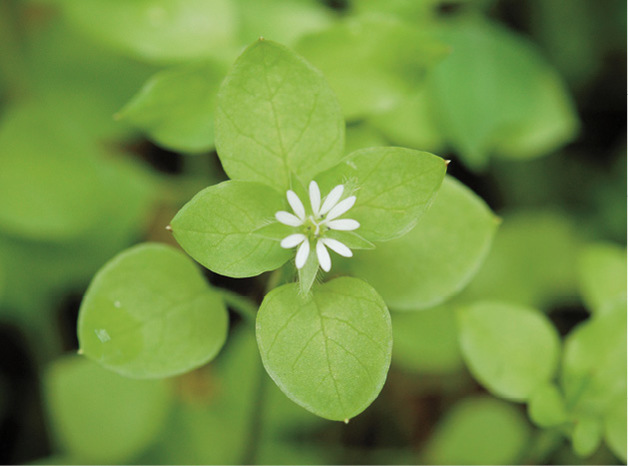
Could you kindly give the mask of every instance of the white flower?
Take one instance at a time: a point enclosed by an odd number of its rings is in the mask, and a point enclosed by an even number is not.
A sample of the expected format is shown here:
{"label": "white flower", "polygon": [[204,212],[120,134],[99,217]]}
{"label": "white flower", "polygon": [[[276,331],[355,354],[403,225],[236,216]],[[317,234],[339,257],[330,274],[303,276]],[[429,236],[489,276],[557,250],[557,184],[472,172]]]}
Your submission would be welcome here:
{"label": "white flower", "polygon": [[345,187],[341,184],[333,188],[321,204],[321,196],[318,184],[313,180],[309,186],[309,191],[311,214],[306,214],[306,209],[296,193],[291,190],[287,190],[287,199],[294,213],[280,211],[275,214],[276,219],[281,223],[288,226],[299,228],[300,232],[289,235],[281,241],[281,247],[288,249],[299,246],[296,255],[296,266],[299,270],[305,265],[311,249],[310,242],[315,242],[315,249],[319,264],[324,271],[328,272],[331,268],[331,258],[327,248],[345,257],[352,257],[352,251],[343,243],[333,238],[325,237],[325,233],[329,230],[350,231],[357,229],[361,225],[356,220],[339,218],[352,208],[356,200],[356,196],[350,196],[340,201]]}

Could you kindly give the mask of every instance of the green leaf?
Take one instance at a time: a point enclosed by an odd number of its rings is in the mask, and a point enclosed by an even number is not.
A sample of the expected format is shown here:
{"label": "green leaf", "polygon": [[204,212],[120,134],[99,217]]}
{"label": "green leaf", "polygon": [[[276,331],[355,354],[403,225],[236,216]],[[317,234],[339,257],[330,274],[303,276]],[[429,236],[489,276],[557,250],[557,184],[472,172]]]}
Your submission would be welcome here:
{"label": "green leaf", "polygon": [[533,391],[528,401],[528,412],[530,417],[535,423],[541,427],[550,427],[559,425],[567,421],[567,412],[564,399],[558,388],[553,383],[548,383],[538,387],[537,389]]}
{"label": "green leaf", "polygon": [[117,51],[148,62],[162,64],[181,62],[210,57],[227,57],[235,50],[236,14],[233,3],[227,0],[215,0],[208,2],[204,0],[135,0],[130,2],[123,0],[85,0],[78,2],[71,0],[57,0],[63,8],[63,12],[72,25],[89,37]]}
{"label": "green leaf", "polygon": [[214,272],[231,277],[242,277],[253,276],[278,268],[288,260],[292,252],[280,247],[277,241],[260,236],[254,233],[258,229],[275,221],[274,214],[285,208],[282,196],[269,187],[259,183],[239,181],[227,181],[217,185],[211,186],[200,192],[181,209],[171,222],[172,230],[176,240],[193,258]]}
{"label": "green leaf", "polygon": [[604,420],[605,436],[605,440],[607,444],[613,452],[624,464],[627,460],[627,403],[626,396],[618,396],[614,401],[610,403]]}
{"label": "green leaf", "polygon": [[322,193],[330,192],[333,187],[344,183],[346,196],[352,193],[356,195],[357,199],[354,207],[347,213],[347,217],[360,221],[360,227],[356,232],[370,241],[386,241],[399,237],[411,230],[428,207],[439,188],[445,175],[446,163],[443,159],[428,153],[393,147],[381,147],[359,150],[351,154],[335,167],[316,177]]}
{"label": "green leaf", "polygon": [[392,313],[393,333],[393,365],[409,371],[424,374],[449,374],[462,369],[463,363],[458,342],[458,334],[455,316],[453,307],[445,305],[411,313]]}
{"label": "green leaf", "polygon": [[96,224],[101,211],[105,209],[107,200],[105,193],[107,188],[100,165],[101,152],[73,129],[72,122],[61,116],[55,115],[52,110],[44,106],[33,103],[7,109],[0,122],[0,222],[2,229],[15,235],[38,239],[60,239],[78,236]]}
{"label": "green leaf", "polygon": [[470,398],[457,403],[438,424],[434,433],[424,448],[423,464],[465,464],[469,465],[518,464],[519,458],[527,444],[530,433],[528,425],[518,409],[507,403],[491,398]]}
{"label": "green leaf", "polygon": [[56,361],[47,369],[44,380],[45,396],[54,433],[60,443],[70,456],[81,459],[84,464],[106,464],[127,463],[151,443],[164,425],[170,406],[167,386],[161,381],[132,380],[111,372],[86,359],[71,355]]}
{"label": "green leaf", "polygon": [[317,277],[319,266],[317,255],[312,251],[309,255],[304,266],[300,269],[298,269],[298,274],[299,290],[301,295],[304,296],[308,294],[312,287]]}
{"label": "green leaf", "polygon": [[618,245],[598,243],[590,245],[580,254],[579,273],[580,285],[585,302],[591,311],[598,313],[607,311],[612,308],[614,302],[625,298],[627,290],[627,271],[626,250]]}
{"label": "green leaf", "polygon": [[426,70],[446,53],[446,48],[423,30],[408,25],[391,17],[387,18],[380,15],[374,15],[348,19],[335,24],[323,31],[303,37],[297,45],[297,51],[322,70],[339,98],[345,117],[349,120],[354,120],[367,115],[389,109],[400,102],[418,88],[423,79]]}
{"label": "green leaf", "polygon": [[348,154],[358,150],[373,147],[379,147],[387,145],[387,140],[380,134],[376,128],[363,122],[357,122],[346,126],[345,152]]}
{"label": "green leaf", "polygon": [[375,291],[363,281],[354,278],[342,277],[313,288],[310,295],[302,296],[296,284],[285,285],[272,291],[265,297],[258,314],[256,329],[258,343],[265,368],[275,382],[289,398],[310,411],[322,417],[333,420],[348,420],[366,409],[377,396],[384,385],[390,362],[392,345],[392,332],[389,313],[383,301]]}
{"label": "green leaf", "polygon": [[557,367],[560,348],[559,336],[549,320],[541,313],[531,309],[512,304],[493,302],[481,302],[459,309],[458,316],[461,348],[463,356],[472,374],[489,390],[496,395],[513,400],[520,401],[528,399],[535,390],[553,377]]}
{"label": "green leaf", "polygon": [[214,63],[203,63],[165,70],[156,74],[147,81],[143,87],[123,109],[118,113],[117,117],[127,121],[148,133],[149,137],[161,145],[172,150],[187,153],[196,153],[209,151],[214,145],[214,106],[219,86],[226,72],[221,65]]}
{"label": "green leaf", "polygon": [[169,246],[153,243],[147,243],[132,248],[116,256],[97,273],[86,293],[79,312],[78,335],[82,353],[109,369],[130,377],[141,378],[168,377],[201,366],[216,356],[225,341],[228,321],[225,307],[219,295],[211,290],[197,267],[184,254]]}
{"label": "green leaf", "polygon": [[392,309],[412,311],[430,307],[440,303],[464,287],[472,278],[488,253],[498,222],[496,218],[481,199],[454,178],[446,177],[432,205],[413,230],[401,238],[377,246],[376,250],[356,254],[347,264],[353,274],[364,279],[374,286]]}
{"label": "green leaf", "polygon": [[343,156],[344,144],[344,123],[337,100],[321,74],[302,58],[284,47],[270,41],[261,40],[248,47],[236,61],[220,89],[218,96],[215,125],[217,151],[226,173],[233,179],[262,182],[283,191],[289,187],[292,173],[306,186],[316,174],[337,164]]}
{"label": "green leaf", "polygon": [[602,427],[599,421],[595,417],[583,416],[577,420],[572,435],[573,449],[580,457],[587,457],[593,454],[600,444],[602,439]]}
{"label": "green leaf", "polygon": [[481,19],[478,15],[452,21],[442,31],[443,40],[452,46],[453,52],[433,69],[428,80],[428,92],[433,98],[440,129],[448,141],[472,168],[480,169],[486,165],[488,158],[493,152],[502,157],[527,158],[544,155],[558,148],[573,138],[578,130],[578,121],[569,96],[558,75],[545,63],[537,50],[528,42],[504,28]]}

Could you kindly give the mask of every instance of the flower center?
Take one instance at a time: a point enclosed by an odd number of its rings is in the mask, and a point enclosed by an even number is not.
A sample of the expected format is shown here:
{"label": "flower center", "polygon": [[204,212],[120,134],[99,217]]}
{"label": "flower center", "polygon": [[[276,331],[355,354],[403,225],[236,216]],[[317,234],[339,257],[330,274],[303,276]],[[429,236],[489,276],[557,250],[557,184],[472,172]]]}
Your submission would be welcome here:
{"label": "flower center", "polygon": [[326,225],[325,219],[319,218],[318,219],[313,215],[311,215],[305,219],[303,225],[303,233],[311,240],[316,239],[324,235],[325,232],[329,229]]}

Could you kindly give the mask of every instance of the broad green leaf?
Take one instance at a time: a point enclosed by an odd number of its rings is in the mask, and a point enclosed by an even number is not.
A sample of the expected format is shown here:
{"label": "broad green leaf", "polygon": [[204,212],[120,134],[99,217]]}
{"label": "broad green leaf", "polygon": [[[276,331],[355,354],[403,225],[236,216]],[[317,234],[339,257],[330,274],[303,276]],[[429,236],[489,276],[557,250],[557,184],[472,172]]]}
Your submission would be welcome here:
{"label": "broad green leaf", "polygon": [[203,63],[165,70],[154,75],[122,110],[117,117],[128,121],[144,131],[159,144],[172,150],[187,153],[196,153],[208,151],[214,147],[214,131],[213,126],[215,101],[219,86],[225,74],[222,66],[215,63]]}
{"label": "broad green leaf", "polygon": [[225,341],[228,322],[227,312],[219,295],[212,291],[195,264],[183,254],[170,246],[154,243],[147,243],[132,248],[116,256],[97,273],[87,291],[79,310],[78,333],[81,352],[107,368],[127,376],[137,378],[151,378],[166,377],[188,371],[204,364],[216,356]]}
{"label": "broad green leaf", "polygon": [[310,295],[302,296],[297,284],[284,285],[272,291],[265,297],[258,314],[256,331],[259,348],[265,368],[274,381],[288,397],[308,410],[322,417],[333,420],[347,420],[362,412],[378,395],[384,384],[390,363],[392,344],[392,332],[389,313],[383,301],[375,291],[363,281],[354,278],[342,277],[314,287]]}
{"label": "broad green leaf", "polygon": [[626,462],[627,458],[627,401],[625,396],[618,396],[609,406],[604,420],[605,422],[605,440],[607,444],[613,452],[621,461]]}
{"label": "broad green leaf", "polygon": [[563,396],[557,387],[553,383],[548,383],[538,387],[537,389],[533,391],[528,401],[528,412],[531,419],[538,425],[542,427],[550,427],[559,425],[567,421],[567,413]]}
{"label": "broad green leaf", "polygon": [[599,446],[602,440],[602,426],[597,418],[592,416],[583,416],[576,421],[572,435],[573,448],[577,455],[584,457],[592,455]]}
{"label": "broad green leaf", "polygon": [[280,247],[279,242],[254,234],[256,230],[275,221],[274,216],[277,211],[286,210],[282,196],[267,186],[259,183],[239,181],[228,181],[212,186],[200,192],[181,209],[170,223],[176,240],[195,260],[216,273],[233,277],[241,277],[254,276],[266,271],[274,270],[286,262],[293,253]]}
{"label": "broad green leaf", "polygon": [[448,142],[472,168],[482,169],[492,154],[512,158],[527,158],[545,155],[571,140],[577,132],[578,124],[573,105],[559,77],[544,61],[536,49],[528,42],[506,29],[475,16],[453,21],[442,29],[442,39],[452,47],[453,52],[434,68],[427,82],[429,95],[433,97],[440,128]]}
{"label": "broad green leaf", "polygon": [[355,205],[345,216],[361,223],[357,232],[369,241],[386,241],[399,237],[411,230],[428,207],[439,188],[445,175],[446,163],[443,159],[428,153],[394,147],[379,147],[359,150],[346,157],[340,164],[316,177],[322,193],[328,193],[336,185],[345,184],[345,197],[352,193],[357,197]]}
{"label": "broad green leaf", "polygon": [[401,238],[379,245],[374,251],[359,252],[346,263],[353,274],[366,280],[375,287],[392,309],[412,311],[430,307],[440,303],[464,287],[472,278],[488,253],[498,221],[481,199],[463,185],[451,177],[446,177],[432,205],[413,230]]}
{"label": "broad green leaf", "polygon": [[602,314],[594,315],[568,335],[565,344],[562,364],[561,383],[568,405],[576,417],[596,415],[600,418],[606,414],[609,404],[618,397],[626,397],[627,360],[626,353],[626,300],[614,304],[614,308]]}
{"label": "broad green leaf", "polygon": [[106,206],[107,199],[105,193],[107,188],[100,166],[101,152],[73,129],[71,121],[57,115],[50,109],[42,105],[31,103],[8,109],[0,120],[0,207],[0,227],[5,231],[20,236],[38,239],[59,239],[77,236],[95,225]]}
{"label": "broad green leaf", "polygon": [[618,245],[598,243],[590,245],[580,254],[579,271],[580,285],[585,302],[591,311],[598,313],[604,312],[613,307],[614,302],[625,298],[627,290],[627,271],[626,250]]}
{"label": "broad green leaf", "polygon": [[560,213],[547,210],[526,211],[521,210],[505,214],[486,260],[467,288],[462,293],[467,301],[489,299],[517,303],[536,308],[547,309],[556,304],[575,300],[577,295],[577,257],[580,246],[581,231],[570,218]]}
{"label": "broad green leaf", "polygon": [[230,56],[231,52],[235,50],[236,14],[233,2],[226,0],[135,0],[131,1],[121,0],[55,0],[62,6],[63,12],[70,23],[87,36],[119,52],[148,62],[162,64],[188,61],[201,58]]}
{"label": "broad green leaf", "polygon": [[463,367],[463,363],[458,342],[458,335],[454,309],[446,305],[409,313],[392,313],[393,333],[393,365],[409,371],[425,374],[447,374],[458,371]]}
{"label": "broad green leaf", "polygon": [[527,444],[530,433],[528,425],[519,410],[510,404],[491,398],[470,398],[457,403],[438,424],[434,433],[424,448],[423,464],[465,464],[469,465],[518,464],[520,456]]}
{"label": "broad green leaf", "polygon": [[293,174],[303,183],[308,184],[316,174],[337,164],[343,156],[344,144],[344,122],[336,98],[321,74],[302,58],[284,47],[271,41],[259,40],[244,51],[236,61],[220,89],[217,102],[215,129],[217,151],[226,173],[233,179],[261,182],[281,190],[288,189]]}
{"label": "broad green leaf", "polygon": [[427,69],[446,54],[446,48],[423,30],[416,28],[390,17],[386,18],[380,15],[372,15],[355,18],[351,18],[333,25],[325,30],[303,37],[297,45],[296,50],[321,69],[339,98],[345,117],[349,120],[355,120],[367,115],[387,110],[391,108],[415,91],[422,81]]}
{"label": "broad green leaf", "polygon": [[540,387],[553,377],[557,367],[560,348],[559,336],[549,320],[541,313],[529,308],[511,304],[495,302],[479,302],[459,310],[458,315],[461,348],[463,356],[473,376],[495,395],[518,401],[526,400]]}
{"label": "broad green leaf", "polygon": [[135,457],[153,441],[165,423],[170,406],[167,386],[161,381],[132,380],[111,372],[86,359],[72,355],[55,361],[45,374],[44,387],[52,431],[67,454],[82,460],[82,464],[107,464],[126,463]]}

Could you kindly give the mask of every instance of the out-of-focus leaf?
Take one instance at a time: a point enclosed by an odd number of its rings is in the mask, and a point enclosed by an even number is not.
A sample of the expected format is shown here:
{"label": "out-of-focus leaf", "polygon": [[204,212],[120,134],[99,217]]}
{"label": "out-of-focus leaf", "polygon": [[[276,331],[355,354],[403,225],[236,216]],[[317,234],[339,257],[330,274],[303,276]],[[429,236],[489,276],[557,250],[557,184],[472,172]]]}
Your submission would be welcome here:
{"label": "out-of-focus leaf", "polygon": [[588,457],[598,448],[602,440],[602,429],[603,427],[599,419],[593,416],[583,415],[576,422],[572,434],[572,438],[573,448],[576,454],[582,457]]}
{"label": "out-of-focus leaf", "polygon": [[204,364],[217,355],[226,338],[228,318],[222,298],[207,284],[196,264],[184,254],[170,246],[154,243],[145,243],[118,254],[96,274],[85,295],[79,312],[78,333],[81,351],[87,356],[109,369],[129,377],[140,378],[156,378],[167,377],[185,372]]}
{"label": "out-of-focus leaf", "polygon": [[580,232],[566,215],[543,210],[532,212],[520,211],[516,213],[506,213],[484,264],[463,293],[466,301],[490,299],[516,303],[543,309],[567,299],[574,299],[577,294],[577,256],[580,245]]}
{"label": "out-of-focus leaf", "polygon": [[143,381],[128,379],[109,371],[86,359],[73,356],[58,360],[49,369],[45,377],[45,392],[51,424],[60,443],[67,453],[81,459],[83,464],[98,463],[105,464],[124,463],[141,452],[153,440],[164,425],[170,405],[167,388],[162,381]]}
{"label": "out-of-focus leaf", "polygon": [[627,462],[627,401],[625,396],[618,396],[609,406],[604,420],[605,422],[605,441],[610,448],[623,462]]}
{"label": "out-of-focus leaf", "polygon": [[297,45],[296,49],[321,70],[338,96],[346,119],[352,120],[395,107],[402,100],[415,92],[422,81],[426,70],[442,57],[446,52],[446,48],[425,32],[393,18],[373,15],[356,18],[352,18],[336,24],[323,31],[303,37]]}
{"label": "out-of-focus leaf", "polygon": [[590,310],[597,313],[605,312],[613,307],[614,302],[625,298],[627,290],[627,272],[626,249],[617,245],[600,243],[589,245],[580,255],[579,271],[580,285],[583,297]]}
{"label": "out-of-focus leaf", "polygon": [[513,406],[505,402],[490,398],[472,398],[461,401],[450,410],[437,426],[435,431],[425,447],[424,460],[427,464],[485,464],[516,464],[526,445],[529,435],[529,428],[522,414]]}
{"label": "out-of-focus leaf", "polygon": [[172,150],[187,153],[195,153],[209,151],[214,145],[214,135],[213,126],[215,101],[219,86],[226,72],[221,65],[213,63],[191,65],[162,71],[152,77],[125,107],[119,112],[118,117],[127,120],[147,133],[151,139]]}
{"label": "out-of-focus leaf", "polygon": [[413,311],[437,305],[458,291],[469,282],[487,254],[498,222],[482,200],[453,178],[447,177],[432,204],[415,228],[401,238],[381,244],[371,251],[358,252],[346,264],[353,274],[366,280],[379,291],[391,309]]}
{"label": "out-of-focus leaf", "polygon": [[425,374],[448,374],[459,370],[463,367],[463,363],[458,342],[458,334],[455,316],[453,308],[443,305],[418,312],[398,313],[392,313],[393,335],[393,364],[405,370]]}
{"label": "out-of-focus leaf", "polygon": [[125,0],[57,0],[69,22],[85,34],[115,50],[148,62],[162,64],[180,62],[211,57],[229,57],[235,48],[236,26],[236,12],[234,3],[227,0],[135,0],[130,2]]}
{"label": "out-of-focus leaf", "polygon": [[345,152],[349,154],[355,151],[372,147],[381,147],[386,145],[386,140],[377,130],[377,129],[366,123],[356,123],[347,126],[346,131]]}
{"label": "out-of-focus leaf", "polygon": [[547,154],[572,139],[576,134],[578,123],[571,101],[559,77],[543,60],[531,44],[505,29],[474,16],[454,21],[442,29],[442,39],[452,47],[453,52],[433,69],[428,80],[428,92],[433,98],[440,129],[449,143],[473,169],[483,169],[491,154],[511,158],[530,158]]}
{"label": "out-of-focus leaf", "polygon": [[544,314],[528,308],[510,304],[494,302],[479,302],[458,310],[458,318],[462,354],[471,372],[485,387],[498,396],[519,401],[528,399],[536,389],[548,382],[553,377],[558,365],[560,346],[558,333]]}
{"label": "out-of-focus leaf", "polygon": [[528,401],[528,412],[532,420],[538,425],[542,427],[549,427],[558,425],[567,421],[567,413],[563,396],[557,387],[552,382],[541,386],[533,391]]}
{"label": "out-of-focus leaf", "polygon": [[392,346],[392,332],[389,313],[381,297],[366,283],[355,278],[341,277],[313,288],[311,294],[302,297],[297,284],[284,285],[270,292],[265,298],[258,313],[256,325],[256,334],[264,366],[275,382],[290,399],[319,416],[333,420],[348,420],[360,413],[370,405],[382,389],[389,368]]}

